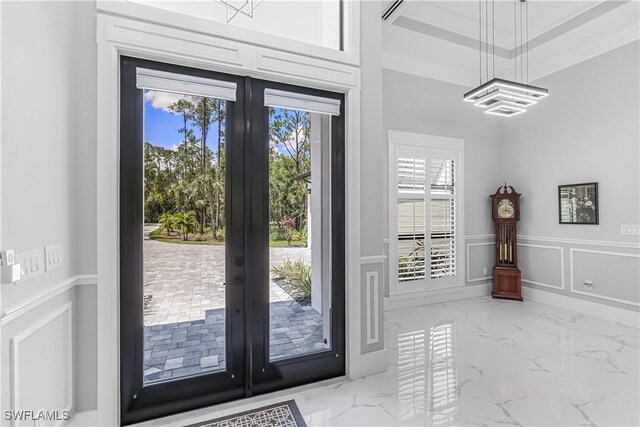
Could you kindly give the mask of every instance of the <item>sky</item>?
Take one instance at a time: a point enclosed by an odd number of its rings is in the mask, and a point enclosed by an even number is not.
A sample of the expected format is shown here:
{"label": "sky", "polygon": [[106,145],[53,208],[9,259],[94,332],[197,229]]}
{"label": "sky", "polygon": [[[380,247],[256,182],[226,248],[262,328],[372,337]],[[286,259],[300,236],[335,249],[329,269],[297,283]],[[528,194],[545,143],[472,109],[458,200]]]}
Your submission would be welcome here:
{"label": "sky", "polygon": [[[183,120],[181,115],[174,115],[169,112],[168,107],[176,102],[186,96],[178,94],[148,90],[144,90],[144,140],[154,145],[166,148],[175,149],[183,140],[185,136],[177,131],[183,127]],[[209,131],[209,135],[217,135],[217,126],[214,122]],[[191,127],[197,139],[201,136],[198,128],[192,124]],[[213,140],[207,137],[207,145],[211,146]]]}
{"label": "sky", "polygon": [[[180,94],[150,90],[144,90],[144,141],[162,147],[175,150],[183,141],[184,136],[179,131],[183,126],[183,121],[182,116],[170,113],[168,108],[176,102],[183,98],[190,98],[191,97]],[[217,140],[210,135],[217,135],[217,124],[212,122],[207,139],[207,146],[213,148],[212,144]],[[196,139],[200,139],[201,135],[198,127],[191,123],[190,127],[194,134]],[[287,154],[283,147],[277,147],[277,150],[283,154]],[[282,109],[277,109],[278,113]]]}

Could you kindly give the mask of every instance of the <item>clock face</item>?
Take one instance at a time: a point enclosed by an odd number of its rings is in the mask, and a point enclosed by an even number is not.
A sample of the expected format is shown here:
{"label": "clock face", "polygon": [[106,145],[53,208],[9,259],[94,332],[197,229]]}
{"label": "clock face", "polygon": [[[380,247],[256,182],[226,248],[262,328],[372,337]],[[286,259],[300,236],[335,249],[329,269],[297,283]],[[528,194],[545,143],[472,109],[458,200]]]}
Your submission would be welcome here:
{"label": "clock face", "polygon": [[511,218],[515,215],[515,210],[513,204],[510,200],[506,199],[503,199],[499,201],[497,209],[498,217],[506,219],[507,218]]}

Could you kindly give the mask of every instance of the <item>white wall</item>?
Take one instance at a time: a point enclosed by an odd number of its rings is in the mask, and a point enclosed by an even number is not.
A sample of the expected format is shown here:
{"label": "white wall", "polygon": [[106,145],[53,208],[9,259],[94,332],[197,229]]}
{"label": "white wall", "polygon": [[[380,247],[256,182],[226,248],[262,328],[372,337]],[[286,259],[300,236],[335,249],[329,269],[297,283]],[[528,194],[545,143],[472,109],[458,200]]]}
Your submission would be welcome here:
{"label": "white wall", "polygon": [[[527,235],[627,242],[638,242],[638,237],[620,235],[620,224],[637,224],[640,214],[638,187],[640,181],[639,78],[640,42],[635,42],[546,77],[533,83],[549,89],[550,95],[526,113],[504,121],[503,150],[507,160],[504,175],[511,177],[523,193],[521,233]],[[599,181],[600,224],[596,226],[562,225],[558,224],[557,185]]]}
{"label": "white wall", "polygon": [[[231,25],[319,45],[335,49],[339,49],[339,0],[313,0],[295,1],[265,0],[256,7],[253,18],[239,13],[229,23]],[[205,18],[214,21],[226,23],[227,9],[225,5],[217,1],[203,1],[131,0],[134,2],[187,15]],[[237,7],[243,4],[243,1],[233,1],[228,2]],[[249,2],[244,10],[249,12]]]}
{"label": "white wall", "polygon": [[[13,248],[18,253],[59,243],[63,246],[61,267],[15,285],[2,285],[0,298],[2,338],[0,348],[2,379],[1,409],[9,409],[18,395],[23,409],[63,409],[68,403],[81,410],[95,408],[96,385],[95,381],[96,363],[95,337],[96,333],[95,315],[96,311],[95,284],[89,276],[78,279],[78,274],[95,274],[96,257],[95,204],[95,148],[96,92],[95,4],[87,2],[19,2],[5,1],[2,5],[1,29],[2,35],[2,160],[0,180],[2,248]],[[21,340],[22,349],[17,356],[10,351]],[[19,392],[6,380],[13,377]],[[76,289],[80,282],[88,286]]]}
{"label": "white wall", "polygon": [[3,87],[2,172],[2,232],[4,248],[14,248],[18,253],[51,244],[63,243],[63,261],[61,268],[16,286],[4,286],[2,290],[2,306],[3,310],[63,279],[73,275],[75,268],[73,249],[75,237],[72,211],[76,201],[75,166],[75,125],[74,66],[73,17],[74,9],[72,3],[5,2],[3,6],[2,27],[2,83]]}
{"label": "white wall", "polygon": [[[375,335],[375,310],[378,314],[378,331],[384,331],[382,309],[385,259],[383,242],[384,232],[384,203],[381,196],[381,189],[385,188],[384,179],[386,144],[382,129],[383,106],[382,81],[382,23],[380,18],[385,2],[377,1],[369,1],[361,3],[361,124],[360,167],[361,253],[361,304],[362,308],[371,307],[368,311],[364,308],[361,314],[362,330],[360,336],[362,353],[373,352],[384,348],[384,334],[379,334],[377,339],[368,341],[367,336]],[[373,294],[378,294],[379,305],[375,307]]]}
{"label": "white wall", "polygon": [[[462,95],[468,88],[452,84],[385,69],[383,73],[383,101],[384,131],[395,130],[459,138],[464,139],[465,155],[465,198],[465,235],[484,235],[493,233],[489,197],[504,180],[501,163],[501,118],[486,115],[462,101]],[[470,284],[482,283],[487,280],[473,280],[482,278],[483,267],[493,268],[492,247],[488,245],[476,245],[477,242],[467,241],[464,245],[471,244],[468,260]],[[388,195],[387,186],[383,185],[384,190],[378,192],[378,197],[384,199],[384,234],[388,236]],[[386,163],[387,145],[386,139],[384,149],[380,154]]]}
{"label": "white wall", "polygon": [[[505,181],[522,193],[522,218],[519,227],[520,243],[520,266],[523,273],[523,285],[637,311],[640,286],[640,259],[638,255],[638,236],[620,236],[620,224],[638,224],[640,216],[640,161],[639,60],[640,42],[635,42],[549,76],[533,83],[550,89],[551,95],[525,114],[511,118],[492,117],[462,102],[461,95],[469,88],[384,69],[383,75],[384,128],[462,138],[465,142],[465,226],[467,253],[467,284],[480,284],[491,278],[483,274],[486,266],[490,277],[494,259],[490,234],[494,232],[490,212],[489,196]],[[558,225],[557,185],[599,181],[600,226]],[[593,291],[586,291],[581,284],[586,279],[594,282]],[[367,234],[369,225],[363,226],[363,235]],[[467,238],[476,234],[486,237]]]}
{"label": "white wall", "polygon": [[76,85],[82,89],[75,92],[78,109],[75,113],[76,131],[76,155],[74,160],[76,164],[76,195],[77,199],[74,222],[76,229],[76,274],[95,274],[97,270],[96,189],[96,157],[97,63],[97,47],[95,39],[96,29],[96,9],[94,0],[75,2],[75,60],[74,64],[76,68],[75,79]]}
{"label": "white wall", "polygon": [[[541,79],[533,84],[549,88],[550,95],[525,114],[504,121],[502,143],[505,160],[505,175],[522,194],[520,234],[535,237],[535,241],[521,239],[524,244],[538,244],[523,251],[523,277],[534,282],[559,286],[564,282],[566,291],[527,283],[526,285],[613,305],[617,301],[639,304],[640,260],[637,256],[638,236],[620,235],[620,224],[640,224],[640,85],[640,42],[637,41]],[[599,225],[559,225],[557,185],[594,181],[599,182]],[[581,283],[585,280],[593,280],[593,290],[587,292]],[[593,295],[595,299],[571,291],[572,273],[575,290]],[[554,264],[553,272],[545,271],[550,256]],[[591,244],[577,244],[576,240],[599,241]],[[615,304],[629,308],[629,304]],[[537,247],[552,246],[560,249]],[[564,276],[560,268],[564,264]]]}

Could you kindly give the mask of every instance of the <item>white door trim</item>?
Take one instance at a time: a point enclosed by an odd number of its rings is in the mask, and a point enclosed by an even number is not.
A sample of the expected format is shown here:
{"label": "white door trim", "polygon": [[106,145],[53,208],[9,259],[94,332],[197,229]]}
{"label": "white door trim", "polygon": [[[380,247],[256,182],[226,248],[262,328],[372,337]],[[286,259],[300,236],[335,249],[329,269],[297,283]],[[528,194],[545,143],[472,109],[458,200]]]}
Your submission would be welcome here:
{"label": "white door trim", "polygon": [[228,40],[218,37],[126,18],[99,13],[97,19],[98,62],[97,69],[97,269],[98,329],[98,422],[107,425],[120,425],[119,358],[119,141],[119,56],[126,55],[235,74],[246,75],[345,93],[346,156],[346,302],[347,374],[362,373],[356,368],[364,356],[360,354],[361,312],[360,261],[360,69],[345,64],[261,47],[254,44]]}

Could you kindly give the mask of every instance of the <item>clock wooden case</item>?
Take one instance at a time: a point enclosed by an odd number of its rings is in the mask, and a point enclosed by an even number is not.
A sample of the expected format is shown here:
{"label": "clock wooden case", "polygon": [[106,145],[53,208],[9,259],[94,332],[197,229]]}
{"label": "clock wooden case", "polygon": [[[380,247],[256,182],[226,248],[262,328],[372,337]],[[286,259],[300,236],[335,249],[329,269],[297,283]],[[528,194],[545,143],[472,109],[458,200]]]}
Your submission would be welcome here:
{"label": "clock wooden case", "polygon": [[520,194],[511,186],[506,185],[499,187],[495,194],[491,195],[492,203],[492,218],[495,223],[496,249],[496,261],[492,275],[493,281],[492,294],[493,298],[504,298],[522,301],[521,290],[521,273],[517,265],[517,223],[520,219]]}

